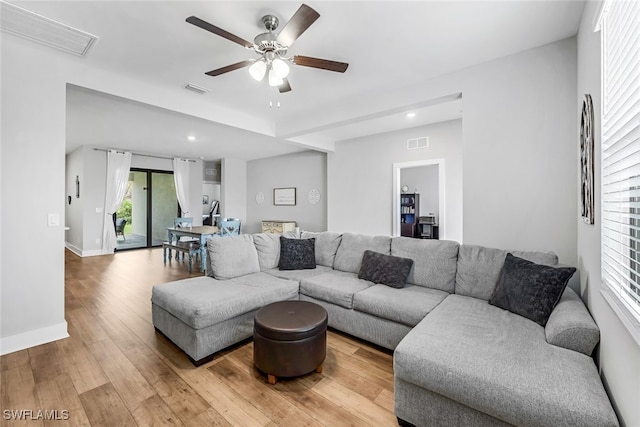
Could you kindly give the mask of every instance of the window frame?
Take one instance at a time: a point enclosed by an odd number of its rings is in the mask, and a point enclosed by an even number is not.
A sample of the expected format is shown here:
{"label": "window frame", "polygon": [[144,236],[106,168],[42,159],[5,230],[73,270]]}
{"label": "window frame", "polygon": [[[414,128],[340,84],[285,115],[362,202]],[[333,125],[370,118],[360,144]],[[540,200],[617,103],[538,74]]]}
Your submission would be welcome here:
{"label": "window frame", "polygon": [[[601,174],[600,197],[602,223],[600,231],[601,239],[601,265],[602,295],[631,334],[638,345],[640,345],[640,298],[636,299],[630,295],[634,290],[630,285],[630,290],[626,290],[624,284],[612,279],[605,277],[611,275],[605,271],[618,270],[614,273],[624,276],[620,271],[628,268],[630,276],[636,273],[640,276],[640,268],[637,264],[638,260],[630,255],[630,262],[636,264],[635,268],[618,261],[617,265],[611,267],[607,260],[613,258],[607,255],[615,250],[608,245],[612,240],[612,235],[617,235],[617,243],[622,247],[626,247],[636,252],[636,258],[640,249],[632,247],[639,244],[637,236],[633,236],[633,231],[609,231],[605,225],[613,223],[608,217],[605,208],[607,188],[606,176],[611,172],[610,165],[606,165],[606,160],[610,155],[604,151],[621,140],[605,134],[610,130],[607,125],[607,120],[609,120],[606,101],[621,87],[617,86],[610,90],[607,72],[608,60],[606,24],[607,14],[610,13],[611,0],[605,0],[602,4],[602,8],[596,22],[596,31],[601,30],[601,64],[602,68],[601,95],[601,157],[600,168]],[[630,224],[621,224],[620,228],[629,227],[636,227],[640,221],[640,214],[630,211]],[[640,55],[631,49],[639,50],[636,44],[630,42],[625,45],[629,47],[629,55]],[[632,114],[624,124],[630,124],[634,130],[634,121],[638,117]],[[633,82],[633,73],[639,69],[632,64],[629,74]],[[631,139],[634,148],[640,143],[640,139]],[[615,21],[624,15],[620,12],[619,16],[608,17]],[[628,106],[635,106],[634,97],[632,101],[627,100]],[[640,167],[640,161],[636,161],[631,167]],[[638,35],[632,35],[628,40],[633,40]],[[626,245],[625,235],[630,244]],[[608,144],[611,139],[615,140],[612,144]],[[621,252],[620,257],[628,255]],[[620,69],[613,72],[620,74]],[[634,27],[632,22],[628,27]],[[625,112],[633,111],[628,108]],[[630,7],[634,7],[632,2]]]}

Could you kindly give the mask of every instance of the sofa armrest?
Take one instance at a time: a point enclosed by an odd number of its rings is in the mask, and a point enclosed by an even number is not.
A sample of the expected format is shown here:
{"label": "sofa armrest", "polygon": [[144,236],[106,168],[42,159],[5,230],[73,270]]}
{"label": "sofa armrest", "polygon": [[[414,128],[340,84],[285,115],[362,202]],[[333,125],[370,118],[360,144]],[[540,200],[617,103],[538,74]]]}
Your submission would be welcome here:
{"label": "sofa armrest", "polygon": [[566,288],[563,295],[551,314],[545,327],[545,333],[547,342],[554,345],[583,353],[590,356],[594,348],[599,341],[600,336],[598,327],[580,298],[572,289]]}

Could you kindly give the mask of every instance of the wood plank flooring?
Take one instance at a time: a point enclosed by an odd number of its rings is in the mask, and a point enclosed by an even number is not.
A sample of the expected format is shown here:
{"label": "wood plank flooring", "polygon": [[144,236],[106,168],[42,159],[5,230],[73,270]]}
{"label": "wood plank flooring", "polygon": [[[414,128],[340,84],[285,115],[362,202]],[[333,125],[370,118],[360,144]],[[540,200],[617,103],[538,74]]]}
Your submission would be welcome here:
{"label": "wood plank flooring", "polygon": [[[393,426],[398,424],[394,415],[392,357],[389,352],[333,330],[329,330],[327,356],[323,371],[269,385],[263,375],[252,366],[252,343],[248,340],[220,353],[210,362],[195,369],[182,351],[152,327],[150,298],[152,285],[199,275],[195,271],[190,275],[184,262],[163,266],[161,249],[144,249],[105,256],[82,258],[68,251],[65,256],[65,306],[70,338],[28,349],[0,357],[1,406],[0,425],[59,426]],[[6,419],[9,411],[27,411],[25,420]],[[57,421],[38,416],[38,411],[56,411]]]}

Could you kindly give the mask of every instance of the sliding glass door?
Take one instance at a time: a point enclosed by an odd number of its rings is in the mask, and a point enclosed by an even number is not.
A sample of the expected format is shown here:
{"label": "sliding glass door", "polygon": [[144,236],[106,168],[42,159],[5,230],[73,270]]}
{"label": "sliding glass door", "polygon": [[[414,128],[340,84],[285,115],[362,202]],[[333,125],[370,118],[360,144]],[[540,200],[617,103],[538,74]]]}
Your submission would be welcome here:
{"label": "sliding glass door", "polygon": [[[167,239],[167,227],[173,226],[173,220],[178,214],[178,205],[172,172],[138,169],[132,169],[129,176],[128,189],[122,206],[115,216],[118,243],[117,250],[154,247],[159,246]],[[118,226],[124,222],[121,233]]]}

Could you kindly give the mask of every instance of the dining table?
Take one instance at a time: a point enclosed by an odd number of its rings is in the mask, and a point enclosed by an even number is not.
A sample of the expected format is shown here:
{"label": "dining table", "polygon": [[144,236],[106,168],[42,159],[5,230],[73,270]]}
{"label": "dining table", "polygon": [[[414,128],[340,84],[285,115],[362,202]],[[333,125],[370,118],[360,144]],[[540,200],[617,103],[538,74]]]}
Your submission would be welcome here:
{"label": "dining table", "polygon": [[200,242],[200,256],[201,262],[200,261],[201,271],[205,271],[206,261],[206,245],[207,239],[220,236],[220,229],[216,226],[193,226],[191,227],[168,227],[167,229],[169,242],[176,242],[183,236],[194,238]]}

